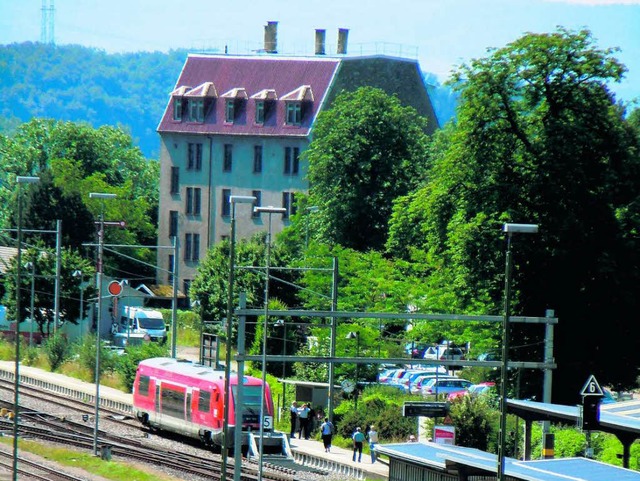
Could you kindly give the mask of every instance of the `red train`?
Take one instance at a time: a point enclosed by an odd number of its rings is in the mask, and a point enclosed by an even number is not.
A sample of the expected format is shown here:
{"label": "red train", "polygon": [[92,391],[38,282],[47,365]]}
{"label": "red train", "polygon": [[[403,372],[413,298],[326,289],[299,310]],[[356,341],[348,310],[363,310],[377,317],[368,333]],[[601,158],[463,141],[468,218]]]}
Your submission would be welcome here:
{"label": "red train", "polygon": [[[206,445],[218,450],[222,444],[224,401],[224,371],[219,371],[197,363],[169,358],[153,358],[142,361],[138,366],[133,391],[133,405],[135,415],[141,423],[154,429],[164,430],[199,439]],[[262,380],[245,375],[243,384],[242,431],[259,431]],[[229,426],[230,438],[234,439],[236,408],[235,399],[237,388],[237,377],[234,373],[230,380],[230,393]],[[265,387],[265,416],[273,417],[274,407],[268,383]],[[248,435],[243,435],[243,446],[248,447]],[[263,432],[272,431],[264,427]]]}

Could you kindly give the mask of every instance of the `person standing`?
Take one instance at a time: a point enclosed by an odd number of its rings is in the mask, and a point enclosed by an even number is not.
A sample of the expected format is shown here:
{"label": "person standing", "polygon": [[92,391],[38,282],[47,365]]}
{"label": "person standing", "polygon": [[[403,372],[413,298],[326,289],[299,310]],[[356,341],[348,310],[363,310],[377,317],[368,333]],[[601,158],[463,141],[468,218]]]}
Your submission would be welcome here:
{"label": "person standing", "polygon": [[321,426],[321,434],[325,450],[325,452],[330,452],[332,437],[334,430],[333,424],[330,422],[328,417],[325,417],[324,421]]}
{"label": "person standing", "polygon": [[294,400],[290,408],[290,437],[295,440],[296,423],[297,425],[298,415],[298,411],[297,402],[295,401]]}
{"label": "person standing", "polygon": [[353,441],[353,462],[356,461],[356,454],[358,458],[357,461],[361,462],[362,452],[363,448],[363,444],[365,440],[365,436],[362,432],[360,427],[357,427],[352,437]]}
{"label": "person standing", "polygon": [[375,425],[371,425],[369,431],[368,436],[371,459],[372,465],[376,460],[376,456],[375,447],[379,441],[378,433],[375,429]]}
{"label": "person standing", "polygon": [[309,440],[309,418],[311,410],[306,402],[302,407],[298,409],[299,427],[299,438],[302,438],[303,434],[305,439]]}

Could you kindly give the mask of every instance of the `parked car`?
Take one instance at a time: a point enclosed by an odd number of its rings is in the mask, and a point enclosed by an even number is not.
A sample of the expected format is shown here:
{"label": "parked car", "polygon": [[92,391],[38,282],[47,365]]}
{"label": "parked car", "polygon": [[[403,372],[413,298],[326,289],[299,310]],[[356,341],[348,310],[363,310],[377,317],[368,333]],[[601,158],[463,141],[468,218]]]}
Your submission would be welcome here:
{"label": "parked car", "polygon": [[444,345],[437,345],[435,346],[431,346],[425,350],[423,357],[424,359],[439,360],[464,360],[465,358],[463,350],[461,348]]}
{"label": "parked car", "polygon": [[432,374],[425,374],[417,377],[414,381],[409,388],[409,393],[412,394],[417,395],[421,394],[422,387],[427,384],[430,380],[435,379],[458,379],[458,377],[454,375],[444,374]]}
{"label": "parked car", "polygon": [[378,382],[382,384],[388,384],[390,381],[392,377],[397,371],[401,370],[401,368],[391,368],[381,372],[378,376]]}
{"label": "parked car", "polygon": [[423,397],[430,397],[436,395],[441,395],[445,394],[447,395],[452,392],[464,390],[470,387],[473,383],[465,379],[453,378],[437,379],[432,377],[421,389],[421,393]]}
{"label": "parked car", "polygon": [[468,395],[476,396],[487,393],[495,388],[496,382],[481,382],[483,383],[473,384],[467,389],[453,392],[448,395],[448,400],[450,401]]}
{"label": "parked car", "polygon": [[485,352],[479,355],[477,359],[479,361],[500,361],[501,359],[501,354],[497,352],[489,351],[491,352]]}
{"label": "parked car", "polygon": [[410,373],[408,377],[404,376],[401,381],[407,388],[409,390],[415,384],[416,380],[422,377],[437,374],[443,376],[449,374],[448,370],[443,366],[431,366],[428,367],[417,369],[413,372]]}

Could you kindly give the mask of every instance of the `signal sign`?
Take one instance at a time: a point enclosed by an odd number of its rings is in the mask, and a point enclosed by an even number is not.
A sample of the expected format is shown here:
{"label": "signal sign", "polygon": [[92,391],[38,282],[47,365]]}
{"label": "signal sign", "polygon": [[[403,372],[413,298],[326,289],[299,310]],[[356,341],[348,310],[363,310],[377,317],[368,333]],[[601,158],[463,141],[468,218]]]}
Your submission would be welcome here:
{"label": "signal sign", "polygon": [[121,283],[117,281],[114,280],[109,283],[108,287],[108,291],[111,296],[118,296],[122,294],[123,288]]}
{"label": "signal sign", "polygon": [[583,387],[580,393],[583,396],[593,396],[604,397],[604,393],[601,387],[596,379],[594,375],[591,375]]}

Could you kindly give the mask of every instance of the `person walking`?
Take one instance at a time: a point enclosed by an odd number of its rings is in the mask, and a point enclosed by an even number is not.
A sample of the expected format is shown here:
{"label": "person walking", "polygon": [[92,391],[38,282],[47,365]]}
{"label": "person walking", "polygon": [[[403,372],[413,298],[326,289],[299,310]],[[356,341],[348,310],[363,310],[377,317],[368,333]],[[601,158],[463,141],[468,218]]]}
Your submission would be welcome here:
{"label": "person walking", "polygon": [[361,463],[362,452],[363,448],[363,444],[365,440],[365,435],[361,432],[361,428],[357,427],[352,437],[353,441],[353,462],[356,462],[356,454],[357,456],[357,461]]}
{"label": "person walking", "polygon": [[321,434],[325,450],[325,452],[330,452],[331,445],[332,441],[332,437],[334,430],[334,425],[330,422],[328,417],[325,417],[323,422],[320,428],[321,430]]}
{"label": "person walking", "polygon": [[296,423],[297,425],[298,415],[298,411],[297,402],[295,401],[294,400],[290,408],[290,437],[295,440]]}
{"label": "person walking", "polygon": [[375,446],[378,444],[379,440],[378,432],[375,430],[375,426],[371,425],[369,430],[368,437],[370,451],[372,464],[376,462],[376,457]]}
{"label": "person walking", "polygon": [[307,441],[309,438],[309,418],[311,410],[306,402],[301,408],[298,408],[299,428],[299,437],[300,439],[304,436]]}

